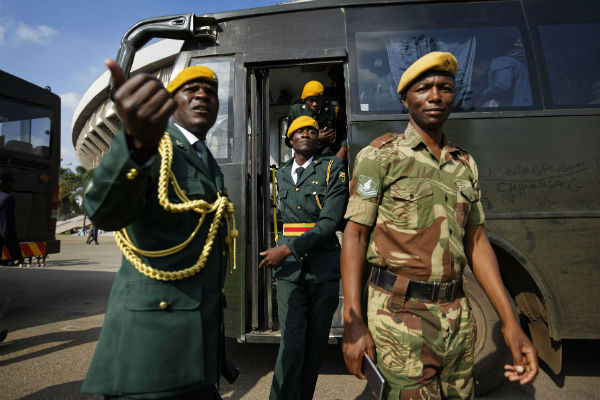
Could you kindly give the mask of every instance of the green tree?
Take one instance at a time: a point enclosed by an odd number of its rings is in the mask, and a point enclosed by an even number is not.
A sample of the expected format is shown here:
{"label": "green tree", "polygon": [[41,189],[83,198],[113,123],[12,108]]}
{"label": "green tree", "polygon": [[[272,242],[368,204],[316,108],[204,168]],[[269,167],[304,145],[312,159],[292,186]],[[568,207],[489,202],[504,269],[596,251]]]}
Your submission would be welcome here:
{"label": "green tree", "polygon": [[83,214],[83,210],[80,204],[84,189],[91,178],[92,170],[88,170],[81,166],[77,166],[74,172],[73,170],[66,168],[60,168],[59,200],[58,203],[58,220],[64,220]]}

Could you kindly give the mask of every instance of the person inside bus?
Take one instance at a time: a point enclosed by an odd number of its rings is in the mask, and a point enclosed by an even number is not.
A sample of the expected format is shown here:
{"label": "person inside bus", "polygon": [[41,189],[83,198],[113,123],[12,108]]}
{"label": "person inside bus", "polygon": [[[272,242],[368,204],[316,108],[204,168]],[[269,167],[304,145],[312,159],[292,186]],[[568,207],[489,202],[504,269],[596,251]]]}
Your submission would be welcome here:
{"label": "person inside bus", "polygon": [[321,82],[313,80],[306,83],[301,94],[301,102],[291,105],[289,113],[289,124],[293,123],[294,120],[300,116],[308,116],[316,120],[319,125],[319,150],[322,155],[334,155],[346,161],[347,148],[345,118],[339,105],[335,104],[324,96],[325,88]]}
{"label": "person inside bus", "polygon": [[204,141],[209,130],[215,123],[219,107],[217,75],[207,66],[195,66],[184,69],[165,87],[154,75],[139,73],[127,80],[115,60],[106,60],[117,90],[114,95],[115,108],[123,123],[123,128],[112,142],[110,152],[103,157],[84,193],[84,209],[97,228],[116,231],[115,237],[125,257],[112,286],[104,322],[93,358],[82,386],[82,392],[103,394],[106,399],[181,399],[212,400],[220,398],[216,387],[224,364],[223,343],[223,287],[229,260],[227,243],[237,236],[235,231],[228,231],[225,218],[233,212],[233,205],[227,200],[222,172]]}
{"label": "person inside bus", "polygon": [[[341,255],[341,269],[344,299],[343,354],[349,371],[362,379],[361,365],[365,354],[375,361],[385,380],[384,399],[472,399],[474,395],[473,369],[475,333],[474,319],[469,302],[464,293],[462,273],[469,265],[501,319],[504,338],[513,356],[514,365],[505,365],[505,376],[511,381],[530,383],[538,373],[537,351],[521,328],[502,282],[496,257],[486,234],[477,167],[473,157],[465,151],[448,143],[444,128],[455,101],[455,77],[458,65],[456,58],[449,52],[432,52],[414,61],[401,77],[398,89],[409,115],[409,124],[403,134],[388,133],[374,140],[357,154],[346,215],[347,221]],[[368,329],[362,318],[361,298],[362,275],[365,261],[372,267],[368,291]]]}
{"label": "person inside bus", "polygon": [[9,169],[5,168],[0,168],[0,248],[4,254],[4,247],[8,252],[5,258],[4,265],[19,265],[23,263],[24,259],[20,247],[18,239],[15,212],[15,200],[11,193],[13,189],[15,180],[13,172]]}
{"label": "person inside bus", "polygon": [[339,264],[340,246],[336,234],[336,228],[341,221],[348,193],[345,163],[333,155],[326,156],[319,153],[319,124],[309,116],[299,116],[289,127],[285,141],[286,145],[294,149],[294,157],[286,162],[276,173],[279,203],[283,222],[283,235],[279,237],[278,246],[259,253],[265,258],[259,263],[259,268],[267,267],[272,269],[272,275],[276,279],[278,314],[281,330],[281,340],[270,393],[270,400],[298,399],[303,400],[312,399],[317,381],[319,367],[325,355],[333,316],[339,302]]}
{"label": "person inside bus", "polygon": [[531,106],[533,102],[529,77],[529,73],[526,64],[523,45],[521,38],[515,41],[512,49],[504,56],[499,56],[491,60],[488,76],[488,87],[483,90],[482,95],[484,101],[484,107],[494,108],[497,107],[524,107]]}

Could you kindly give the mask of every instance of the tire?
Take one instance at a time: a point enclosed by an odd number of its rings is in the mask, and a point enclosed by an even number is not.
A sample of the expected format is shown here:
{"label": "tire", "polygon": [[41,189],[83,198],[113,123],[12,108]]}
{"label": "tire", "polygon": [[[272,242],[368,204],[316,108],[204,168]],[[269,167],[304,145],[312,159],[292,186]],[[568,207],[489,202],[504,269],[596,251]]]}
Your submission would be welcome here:
{"label": "tire", "polygon": [[474,365],[475,395],[478,396],[491,391],[504,381],[504,364],[511,363],[512,357],[509,349],[505,344],[501,328],[501,322],[496,312],[481,287],[477,282],[469,267],[464,273],[466,294],[471,306],[476,326],[476,337],[474,345],[474,355],[475,361]]}

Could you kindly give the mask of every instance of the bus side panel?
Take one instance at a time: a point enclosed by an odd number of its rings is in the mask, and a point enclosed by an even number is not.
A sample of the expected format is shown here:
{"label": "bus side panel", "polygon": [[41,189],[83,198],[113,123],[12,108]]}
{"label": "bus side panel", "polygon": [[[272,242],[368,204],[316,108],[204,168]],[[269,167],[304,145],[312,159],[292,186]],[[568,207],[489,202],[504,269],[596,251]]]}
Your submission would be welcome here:
{"label": "bus side panel", "polygon": [[445,127],[449,140],[453,141],[473,155],[478,165],[480,178],[484,192],[484,207],[487,213],[552,212],[600,212],[600,189],[594,182],[600,182],[600,139],[597,128],[600,121],[599,116],[567,116],[551,117],[541,116],[525,118],[500,118],[449,120]]}
{"label": "bus side panel", "polygon": [[[216,51],[220,54],[237,53],[241,51],[245,54],[245,62],[267,62],[273,60],[292,60],[318,58],[345,55],[346,40],[345,33],[345,19],[341,9],[327,9],[325,10],[309,10],[298,13],[267,15],[222,22],[222,30],[218,38],[218,48],[211,48],[210,51]],[[331,54],[336,51],[341,54]]]}
{"label": "bus side panel", "polygon": [[549,312],[551,330],[558,340],[563,337],[600,338],[600,317],[593,309],[600,301],[600,293],[587,289],[600,283],[597,267],[600,256],[600,222],[597,218],[600,210],[600,189],[596,183],[600,181],[600,138],[597,134],[599,116],[540,116],[523,118],[454,119],[447,122],[446,129],[449,139],[473,154],[478,166],[488,230],[516,248],[520,254],[530,262],[535,271],[528,272],[538,283],[538,287],[552,304],[545,304]]}

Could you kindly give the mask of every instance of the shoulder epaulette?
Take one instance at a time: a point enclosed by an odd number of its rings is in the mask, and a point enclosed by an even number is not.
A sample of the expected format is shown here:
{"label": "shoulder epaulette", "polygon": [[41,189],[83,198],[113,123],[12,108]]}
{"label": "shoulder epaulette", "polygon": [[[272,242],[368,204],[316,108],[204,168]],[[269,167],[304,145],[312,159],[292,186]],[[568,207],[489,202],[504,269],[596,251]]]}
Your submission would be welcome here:
{"label": "shoulder epaulette", "polygon": [[463,154],[468,156],[469,154],[469,152],[465,149],[461,147],[457,146],[453,144],[450,144],[451,146],[456,148],[460,150],[462,153]]}
{"label": "shoulder epaulette", "polygon": [[403,135],[395,133],[387,133],[375,139],[370,143],[370,146],[380,148],[387,144],[392,142],[395,140],[403,137]]}
{"label": "shoulder epaulette", "polygon": [[457,154],[458,159],[466,166],[469,167],[471,157],[468,152],[467,153],[464,149],[456,147],[460,150],[462,151]]}

